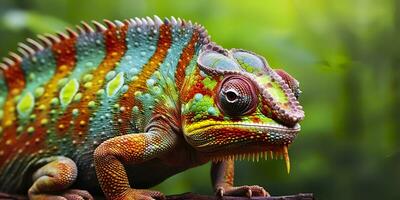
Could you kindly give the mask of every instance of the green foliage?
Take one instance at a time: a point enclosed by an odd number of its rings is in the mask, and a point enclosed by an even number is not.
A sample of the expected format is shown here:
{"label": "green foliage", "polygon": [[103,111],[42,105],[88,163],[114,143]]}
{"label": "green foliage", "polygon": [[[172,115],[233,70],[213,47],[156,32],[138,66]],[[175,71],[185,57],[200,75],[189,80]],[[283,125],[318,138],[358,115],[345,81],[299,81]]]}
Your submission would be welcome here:
{"label": "green foliage", "polygon": [[5,29],[8,29],[14,31],[20,31],[26,29],[34,33],[51,33],[57,30],[63,30],[68,24],[61,20],[57,18],[40,14],[34,12],[26,11],[14,10],[5,13],[2,17],[2,23]]}
{"label": "green foliage", "polygon": [[[400,1],[392,0],[371,1],[365,0],[354,1],[340,0],[335,1],[321,0],[284,0],[278,1],[204,0],[192,1],[140,0],[136,1],[124,0],[105,1],[91,0],[84,1],[72,0],[42,0],[22,1],[2,0],[0,4],[0,55],[4,56],[8,51],[16,49],[16,44],[39,33],[61,31],[66,24],[77,24],[81,20],[123,19],[137,16],[158,15],[162,17],[172,15],[203,24],[208,30],[214,41],[226,48],[239,48],[251,50],[265,56],[271,66],[284,69],[300,81],[303,93],[300,99],[307,115],[302,125],[302,131],[290,150],[292,165],[291,175],[286,174],[283,161],[269,160],[256,163],[240,161],[236,168],[236,184],[259,184],[266,187],[273,195],[280,195],[301,192],[312,192],[320,199],[399,199],[400,173],[400,137],[398,127],[400,120]],[[209,165],[190,170],[169,179],[157,188],[169,194],[190,191],[205,193],[211,193],[209,174]]]}

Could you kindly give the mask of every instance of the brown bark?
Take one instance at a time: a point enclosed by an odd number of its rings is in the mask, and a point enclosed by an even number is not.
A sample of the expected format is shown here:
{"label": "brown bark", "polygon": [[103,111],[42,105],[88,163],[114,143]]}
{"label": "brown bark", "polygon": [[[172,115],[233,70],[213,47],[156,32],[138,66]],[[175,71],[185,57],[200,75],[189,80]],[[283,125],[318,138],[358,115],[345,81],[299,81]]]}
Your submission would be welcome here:
{"label": "brown bark", "polygon": [[[220,199],[214,196],[201,195],[192,193],[185,193],[183,194],[173,195],[167,196],[166,200],[249,200],[249,198],[245,197],[235,197],[227,196]],[[254,197],[250,199],[257,200],[312,200],[314,199],[313,194],[309,193],[299,193],[301,194],[293,195],[282,196],[264,197]],[[9,194],[0,193],[0,200],[27,200],[27,198],[23,196],[7,195]],[[104,198],[99,197],[95,197],[96,200],[99,200]]]}
{"label": "brown bark", "polygon": [[[264,197],[254,197],[250,199],[258,200],[312,200],[314,199],[313,194],[307,193],[303,193],[305,194],[299,193],[301,194],[293,195],[282,196]],[[185,193],[183,194],[167,196],[167,200],[184,200],[188,199],[195,200],[221,200],[221,199],[218,198],[214,196],[209,196],[196,194],[190,193]],[[222,198],[222,200],[245,200],[249,200],[249,198],[245,197],[235,197],[227,196]]]}

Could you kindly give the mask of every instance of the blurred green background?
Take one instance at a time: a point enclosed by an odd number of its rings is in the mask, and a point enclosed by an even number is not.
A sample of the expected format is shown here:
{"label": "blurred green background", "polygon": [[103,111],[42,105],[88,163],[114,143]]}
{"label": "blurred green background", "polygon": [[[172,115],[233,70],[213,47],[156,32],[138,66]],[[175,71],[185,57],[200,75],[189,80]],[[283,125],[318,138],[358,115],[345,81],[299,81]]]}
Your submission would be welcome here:
{"label": "blurred green background", "polygon": [[[285,69],[300,81],[303,92],[301,98],[306,114],[301,133],[290,149],[292,164],[291,174],[287,176],[283,160],[272,160],[256,162],[239,162],[236,166],[236,184],[258,184],[264,186],[274,195],[292,194],[302,192],[313,192],[318,199],[400,199],[400,134],[398,130],[400,121],[400,0],[383,0],[379,1],[365,0],[350,1],[346,0],[287,0],[273,1],[205,0],[189,1],[141,0],[137,1],[125,0],[102,1],[96,0],[77,1],[67,0],[30,0],[24,1],[0,0],[0,56],[4,56],[11,50],[15,51],[17,43],[41,33],[63,30],[65,26],[73,26],[83,20],[122,19],[156,14],[161,17],[172,16],[179,17],[203,24],[207,29],[213,40],[226,48],[241,48],[253,51],[265,56],[272,67]],[[156,188],[167,194],[180,193],[190,191],[207,194],[212,194],[209,176],[209,164],[172,177]]]}

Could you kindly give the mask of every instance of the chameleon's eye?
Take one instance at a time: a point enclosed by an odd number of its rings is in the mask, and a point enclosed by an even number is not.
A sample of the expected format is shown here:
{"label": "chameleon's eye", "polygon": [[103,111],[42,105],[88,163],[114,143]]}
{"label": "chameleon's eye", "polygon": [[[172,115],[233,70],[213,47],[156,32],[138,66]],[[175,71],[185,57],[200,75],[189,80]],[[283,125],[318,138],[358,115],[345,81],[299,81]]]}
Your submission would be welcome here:
{"label": "chameleon's eye", "polygon": [[220,110],[226,114],[230,116],[240,116],[248,114],[254,111],[257,105],[258,99],[253,85],[249,79],[239,76],[229,76],[222,81],[218,91],[218,95],[217,104]]}

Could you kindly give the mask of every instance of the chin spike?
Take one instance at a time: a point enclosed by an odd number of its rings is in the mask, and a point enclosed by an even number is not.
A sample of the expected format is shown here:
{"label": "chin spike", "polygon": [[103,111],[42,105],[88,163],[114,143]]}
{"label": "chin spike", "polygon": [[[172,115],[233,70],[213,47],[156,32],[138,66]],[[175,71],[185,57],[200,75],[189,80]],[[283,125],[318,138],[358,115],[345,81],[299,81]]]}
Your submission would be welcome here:
{"label": "chin spike", "polygon": [[285,145],[283,147],[283,154],[285,161],[287,172],[289,175],[290,171],[290,161],[288,151],[288,147],[289,146]]}

